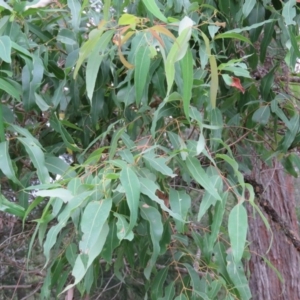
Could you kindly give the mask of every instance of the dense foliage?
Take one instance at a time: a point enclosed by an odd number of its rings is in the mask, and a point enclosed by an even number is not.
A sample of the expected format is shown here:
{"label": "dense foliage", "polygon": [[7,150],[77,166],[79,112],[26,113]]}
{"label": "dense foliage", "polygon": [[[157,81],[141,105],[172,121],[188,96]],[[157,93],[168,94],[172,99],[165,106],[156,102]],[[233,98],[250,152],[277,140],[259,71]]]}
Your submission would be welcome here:
{"label": "dense foliage", "polygon": [[[27,3],[15,1],[8,3],[0,0],[0,94],[0,162],[2,191],[0,209],[36,225],[29,247],[29,258],[36,239],[44,249],[46,275],[40,294],[42,300],[75,288],[83,296],[92,294],[101,288],[103,293],[111,287],[122,293],[133,293],[135,299],[232,299],[251,299],[244,266],[249,256],[246,239],[248,225],[246,205],[251,205],[264,218],[256,203],[253,188],[243,177],[251,170],[251,157],[256,155],[267,163],[276,156],[293,176],[296,167],[300,168],[300,159],[293,151],[300,141],[299,112],[293,79],[299,79],[293,73],[299,53],[298,44],[299,15],[295,0],[281,1],[189,0],[126,0],[85,1],[73,0],[61,1],[42,8],[30,8]],[[4,189],[13,189],[14,198],[5,197]],[[32,214],[37,208],[41,214],[33,220]]]}

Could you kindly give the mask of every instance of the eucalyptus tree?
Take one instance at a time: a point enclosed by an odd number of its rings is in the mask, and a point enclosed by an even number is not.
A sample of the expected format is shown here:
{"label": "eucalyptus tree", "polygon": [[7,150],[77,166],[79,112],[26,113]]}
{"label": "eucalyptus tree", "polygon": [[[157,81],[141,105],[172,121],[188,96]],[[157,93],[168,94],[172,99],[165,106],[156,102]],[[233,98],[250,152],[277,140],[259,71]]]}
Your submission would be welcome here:
{"label": "eucalyptus tree", "polygon": [[[298,42],[299,12],[295,1],[237,1],[143,0],[129,1],[107,0],[100,2],[68,0],[54,3],[45,7],[35,3],[0,1],[0,57],[1,61],[0,84],[1,97],[0,114],[0,162],[2,191],[0,209],[19,218],[35,227],[29,245],[28,265],[35,263],[30,256],[37,242],[43,248],[45,274],[37,297],[48,299],[54,295],[80,293],[81,297],[104,298],[112,288],[119,299],[277,299],[300,299],[299,274],[299,240],[291,175],[297,176],[300,160],[296,151],[299,141],[299,113],[297,93],[299,78],[294,70],[299,53]],[[14,192],[10,199],[4,192],[9,189]],[[72,157],[69,164],[64,156]]]}

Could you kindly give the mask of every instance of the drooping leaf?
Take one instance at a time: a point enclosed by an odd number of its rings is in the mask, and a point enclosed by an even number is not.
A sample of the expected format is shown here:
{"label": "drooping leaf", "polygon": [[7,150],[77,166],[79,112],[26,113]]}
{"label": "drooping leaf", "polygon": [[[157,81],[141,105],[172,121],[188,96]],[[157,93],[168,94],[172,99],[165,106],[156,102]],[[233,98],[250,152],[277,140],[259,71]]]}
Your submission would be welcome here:
{"label": "drooping leaf", "polygon": [[228,255],[227,260],[227,271],[231,280],[234,284],[235,287],[238,291],[242,300],[248,300],[252,298],[251,292],[249,287],[247,278],[246,278],[242,262],[241,261],[237,262],[236,262],[232,259],[231,255]]}
{"label": "drooping leaf", "polygon": [[282,11],[282,15],[284,19],[284,21],[286,25],[287,26],[291,25],[295,25],[296,23],[294,20],[294,19],[296,16],[296,0],[288,0],[284,5]]}
{"label": "drooping leaf", "polygon": [[[184,191],[179,191],[174,189],[170,189],[169,199],[172,210],[176,213],[180,215],[183,220],[186,220],[188,212],[191,206],[191,199],[189,195]],[[175,220],[176,226],[176,228],[179,233],[183,233],[184,231],[184,227],[185,223],[184,222],[180,222],[177,220]]]}
{"label": "drooping leaf", "polygon": [[245,0],[244,4],[243,5],[242,11],[245,19],[246,17],[247,19],[247,17],[251,12],[255,5],[256,1],[254,0]]}
{"label": "drooping leaf", "polygon": [[15,203],[8,200],[1,194],[0,195],[0,211],[5,212],[9,214],[13,215],[17,217],[23,218],[25,214],[25,209],[21,206]]}
{"label": "drooping leaf", "polygon": [[172,169],[167,166],[166,163],[169,160],[166,158],[160,157],[156,157],[153,155],[149,153],[143,156],[143,160],[144,159],[149,162],[151,167],[154,169],[167,176],[174,177],[177,175],[173,173]]}
{"label": "drooping leaf", "polygon": [[127,167],[122,169],[120,173],[120,181],[125,191],[127,204],[130,210],[130,222],[126,232],[125,231],[125,236],[132,231],[133,228],[136,224],[138,213],[139,202],[140,196],[140,182],[136,174],[131,168],[127,166]]}
{"label": "drooping leaf", "polygon": [[21,91],[17,90],[14,86],[7,81],[1,78],[0,79],[0,90],[2,90],[6,92],[6,93],[19,101],[20,101],[20,99]]}
{"label": "drooping leaf", "polygon": [[159,188],[153,181],[147,178],[140,178],[141,189],[141,193],[147,196],[152,200],[156,202],[160,205],[161,209],[169,213],[172,217],[181,222],[185,222],[184,221],[179,214],[175,213],[167,207],[165,202],[156,195],[156,192]]}
{"label": "drooping leaf", "polygon": [[235,206],[231,211],[229,215],[228,226],[228,230],[231,244],[232,252],[235,262],[239,262],[243,256],[247,233],[248,228],[247,213],[246,209],[244,208],[243,204],[240,203]]}
{"label": "drooping leaf", "polygon": [[8,63],[11,63],[11,39],[7,36],[0,36],[0,58],[4,61]]}
{"label": "drooping leaf", "polygon": [[68,6],[71,12],[72,17],[71,20],[73,28],[76,31],[78,31],[80,22],[81,20],[80,16],[81,6],[78,0],[68,0],[67,3]]}
{"label": "drooping leaf", "polygon": [[135,69],[134,76],[135,86],[136,104],[139,105],[141,101],[144,91],[147,78],[149,72],[150,64],[150,56],[149,47],[140,47],[137,51],[135,57]]}
{"label": "drooping leaf", "polygon": [[29,156],[33,164],[37,170],[37,174],[41,183],[49,183],[50,181],[50,177],[48,171],[48,170],[45,165],[45,159],[44,154],[40,147],[31,139],[26,137],[27,138],[18,138],[19,141],[24,145],[25,149]]}
{"label": "drooping leaf", "polygon": [[6,177],[14,182],[19,185],[21,185],[20,181],[17,179],[14,168],[13,167],[11,159],[9,155],[9,143],[6,141],[4,141],[0,143],[0,168],[3,173]]}
{"label": "drooping leaf", "polygon": [[193,59],[191,50],[188,48],[186,53],[184,57],[180,62],[181,69],[183,82],[183,93],[182,97],[183,101],[183,106],[186,117],[189,121],[189,107],[192,95],[193,81]]}
{"label": "drooping leaf", "polygon": [[155,264],[160,251],[160,247],[159,242],[162,236],[163,232],[163,225],[161,220],[161,216],[157,209],[148,205],[144,203],[141,203],[140,207],[141,213],[142,218],[148,221],[150,226],[150,235],[153,247],[153,251],[150,259],[148,262],[147,266],[144,270],[144,274],[147,279],[149,279],[151,274],[151,272]]}
{"label": "drooping leaf", "polygon": [[252,120],[259,123],[264,125],[268,123],[270,115],[270,110],[269,106],[262,106],[257,110],[256,110],[252,117]]}
{"label": "drooping leaf", "polygon": [[129,224],[124,216],[120,214],[116,213],[114,213],[114,216],[118,219],[116,224],[117,228],[117,236],[120,242],[121,241],[124,239],[128,239],[126,240],[132,241],[134,237],[132,230],[129,230]]}
{"label": "drooping leaf", "polygon": [[43,197],[57,197],[64,201],[63,202],[67,203],[74,197],[72,193],[68,190],[63,188],[55,188],[57,189],[39,190],[36,193],[36,195]]}
{"label": "drooping leaf", "polygon": [[210,180],[209,176],[207,175],[205,171],[200,164],[200,162],[196,159],[198,158],[188,156],[186,161],[188,170],[189,170],[191,176],[209,193],[218,200],[222,200],[218,192],[214,187]]}
{"label": "drooping leaf", "polygon": [[111,209],[112,203],[112,199],[102,199],[104,200],[90,202],[86,207],[82,215],[81,224],[80,224],[83,235],[82,239],[79,243],[79,248],[84,254],[88,254],[98,240],[101,233],[103,227],[109,215]]}
{"label": "drooping leaf", "polygon": [[104,33],[99,39],[97,43],[89,54],[87,61],[86,74],[86,83],[87,93],[90,100],[91,100],[93,95],[97,76],[99,71],[99,68],[101,64],[103,59],[105,59],[106,55],[108,51],[107,47],[109,42],[110,42],[114,32],[113,30],[109,30]]}
{"label": "drooping leaf", "polygon": [[162,13],[155,2],[156,1],[153,1],[143,0],[143,3],[147,9],[148,10],[157,18],[162,21],[166,23],[167,23],[167,18]]}
{"label": "drooping leaf", "polygon": [[210,66],[211,70],[211,74],[210,93],[210,99],[212,107],[213,108],[217,107],[216,106],[216,102],[218,89],[219,85],[218,78],[218,70],[215,56],[211,55],[209,58]]}

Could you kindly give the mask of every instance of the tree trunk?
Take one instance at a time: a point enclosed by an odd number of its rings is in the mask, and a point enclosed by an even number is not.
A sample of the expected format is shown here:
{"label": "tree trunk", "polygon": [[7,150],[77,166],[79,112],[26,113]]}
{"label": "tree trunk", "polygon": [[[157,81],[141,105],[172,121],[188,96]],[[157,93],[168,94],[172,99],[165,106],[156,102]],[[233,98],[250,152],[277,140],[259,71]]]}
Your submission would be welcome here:
{"label": "tree trunk", "polygon": [[[252,294],[254,300],[273,300],[278,299],[293,300],[300,299],[300,245],[297,220],[295,210],[295,199],[293,178],[285,173],[281,165],[275,160],[272,167],[260,162],[255,162],[253,168],[252,174],[245,179],[253,185],[256,195],[256,200],[264,214],[270,225],[271,230],[267,229],[258,213],[249,205],[248,209],[249,215],[249,228],[248,239],[252,256],[249,263],[250,277],[250,286]],[[275,271],[269,266],[265,258],[280,272],[283,281],[282,283]]]}

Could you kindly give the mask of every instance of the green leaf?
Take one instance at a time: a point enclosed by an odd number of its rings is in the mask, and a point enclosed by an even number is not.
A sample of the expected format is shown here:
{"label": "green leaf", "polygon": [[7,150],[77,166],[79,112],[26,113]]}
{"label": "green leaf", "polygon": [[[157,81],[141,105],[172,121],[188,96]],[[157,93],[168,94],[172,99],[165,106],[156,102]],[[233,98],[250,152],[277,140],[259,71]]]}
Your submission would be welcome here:
{"label": "green leaf", "polygon": [[14,10],[3,0],[0,0],[0,7],[2,7],[10,11]]}
{"label": "green leaf", "polygon": [[211,74],[210,91],[210,101],[213,109],[214,108],[216,107],[216,103],[218,88],[219,88],[218,73],[218,69],[216,59],[214,55],[211,55],[209,58],[210,66],[211,70]]}
{"label": "green leaf", "polygon": [[119,244],[119,240],[117,236],[117,225],[114,219],[109,225],[109,232],[110,234],[108,236],[105,244],[102,251],[101,255],[110,265],[112,262],[112,257],[113,251]]}
{"label": "green leaf", "polygon": [[231,244],[232,252],[235,262],[239,262],[242,258],[245,246],[248,227],[247,214],[247,212],[243,205],[244,204],[237,204],[230,212],[228,222],[228,230]]}
{"label": "green leaf", "polygon": [[66,129],[62,124],[62,121],[58,119],[55,113],[52,113],[51,117],[50,118],[50,124],[56,132],[60,133],[63,140],[65,144],[65,147],[70,149],[70,150],[78,152],[80,149],[75,143],[72,137]]}
{"label": "green leaf", "polygon": [[159,297],[162,297],[164,284],[168,273],[169,268],[167,267],[158,272],[154,278],[151,285],[151,299],[159,299]]}
{"label": "green leaf", "polygon": [[75,79],[79,70],[80,66],[82,65],[84,61],[91,53],[91,52],[96,46],[103,33],[105,28],[103,27],[99,28],[101,29],[95,29],[90,32],[89,36],[89,40],[83,44],[83,45],[80,49],[79,54],[79,58],[78,58],[74,72],[73,78]]}
{"label": "green leaf", "polygon": [[116,224],[117,228],[117,237],[119,241],[122,241],[124,239],[128,239],[126,240],[132,241],[134,237],[132,230],[129,230],[129,225],[125,217],[125,216],[122,215],[117,213],[114,213],[114,216],[118,219]]}
{"label": "green leaf", "polygon": [[67,163],[62,159],[58,157],[50,156],[46,156],[45,159],[45,164],[49,172],[51,172],[51,173],[63,176],[65,178],[73,178],[77,175],[75,171],[71,169],[70,165]]}
{"label": "green leaf", "polygon": [[150,12],[157,18],[162,21],[166,23],[168,22],[166,17],[162,14],[155,1],[143,0],[143,3],[149,12]]}
{"label": "green leaf", "polygon": [[92,100],[92,98],[94,91],[96,80],[98,74],[99,68],[109,49],[107,47],[108,43],[110,42],[112,37],[114,33],[114,30],[109,30],[104,33],[99,39],[97,43],[89,54],[88,61],[87,59],[86,78],[86,84],[87,94],[90,100]]}
{"label": "green leaf", "polygon": [[51,227],[47,234],[46,239],[43,245],[45,258],[46,258],[46,262],[45,265],[47,265],[49,261],[50,257],[50,252],[52,248],[55,244],[57,240],[57,236],[61,231],[67,224],[67,222],[70,217],[72,212],[82,205],[86,200],[93,192],[89,191],[90,192],[84,192],[80,194],[75,196],[65,207],[62,212],[58,215],[58,224]]}
{"label": "green leaf", "polygon": [[186,164],[191,176],[209,193],[218,200],[222,200],[218,192],[211,182],[210,178],[209,177],[205,172],[205,171],[200,164],[199,160],[197,158],[188,156],[186,162]]}
{"label": "green leaf", "polygon": [[[265,60],[266,55],[268,47],[272,39],[275,28],[273,21],[272,23],[268,23],[264,25],[264,37],[261,41],[260,46],[260,61],[263,63]],[[275,13],[273,13],[273,15],[269,18],[273,19],[275,17]]]}
{"label": "green leaf", "polygon": [[11,39],[7,36],[0,36],[0,58],[4,61],[8,63],[11,63]]}
{"label": "green leaf", "polygon": [[261,124],[266,125],[268,123],[270,116],[270,109],[268,105],[266,106],[262,106],[257,110],[255,112],[252,117],[252,120]]}
{"label": "green leaf", "polygon": [[149,152],[143,156],[143,160],[144,159],[149,162],[150,166],[157,171],[158,171],[164,175],[172,177],[172,178],[177,176],[177,175],[173,173],[172,169],[167,166],[166,163],[168,160],[168,158],[159,157],[155,157],[154,155]]}
{"label": "green leaf", "polygon": [[252,44],[252,42],[246,37],[238,33],[234,32],[224,32],[226,33],[221,33],[215,36],[214,39],[216,40],[221,38],[225,39],[229,38],[227,39],[234,39],[243,41],[249,44]]}
{"label": "green leaf", "polygon": [[145,47],[141,46],[137,51],[135,57],[135,70],[134,75],[135,89],[136,101],[136,105],[139,105],[141,101],[144,91],[146,82],[150,67],[150,55],[149,46]]}
{"label": "green leaf", "polygon": [[[191,205],[191,199],[189,195],[184,191],[179,191],[171,188],[170,190],[169,197],[170,205],[172,209],[173,212],[179,214],[183,220],[186,220],[189,209],[190,211]],[[175,220],[176,228],[179,233],[184,233],[184,230],[185,222],[181,222],[177,220]]]}
{"label": "green leaf", "polygon": [[234,286],[238,291],[240,295],[240,299],[247,300],[251,299],[252,297],[251,292],[248,285],[248,281],[245,275],[243,266],[242,262],[236,262],[232,260],[231,255],[228,255],[227,260],[227,271],[229,275],[232,282],[233,282]]}
{"label": "green leaf", "polygon": [[9,143],[6,141],[0,143],[0,168],[3,173],[7,178],[11,180],[15,183],[19,185],[21,185],[20,181],[17,179],[14,168],[13,167],[11,159],[9,155]]}
{"label": "green leaf", "polygon": [[81,6],[79,1],[77,0],[67,0],[67,4],[71,12],[72,17],[71,18],[71,22],[74,30],[77,31],[79,30],[79,25],[81,20],[80,16]]}
{"label": "green leaf", "polygon": [[184,57],[180,62],[181,72],[182,72],[183,86],[183,92],[182,96],[183,102],[183,106],[186,118],[189,120],[189,107],[192,96],[193,80],[193,57],[190,48],[188,48],[186,53]]}
{"label": "green leaf", "polygon": [[76,260],[72,271],[72,275],[74,276],[74,282],[66,287],[62,293],[66,291],[79,283],[85,275],[89,268],[100,253],[101,253],[109,232],[109,227],[107,223],[104,223],[103,227],[98,236],[98,238],[95,242],[93,246],[90,250],[88,255],[84,254],[83,253],[78,255]]}
{"label": "green leaf", "polygon": [[125,191],[126,196],[126,200],[130,211],[130,222],[126,232],[125,231],[125,236],[132,231],[133,228],[136,224],[138,213],[139,202],[140,196],[140,183],[138,178],[134,171],[129,167],[127,167],[122,169],[120,173],[120,181]]}
{"label": "green leaf", "polygon": [[140,207],[141,213],[142,218],[148,221],[150,226],[150,235],[153,246],[153,251],[150,259],[147,264],[147,266],[144,271],[144,276],[145,274],[146,279],[149,279],[151,274],[152,268],[155,266],[157,257],[158,257],[160,251],[160,247],[159,242],[162,237],[163,231],[163,225],[161,220],[161,216],[157,209],[146,204],[141,203]]}
{"label": "green leaf", "polygon": [[248,18],[246,17],[250,14],[256,3],[256,1],[254,0],[245,0],[244,4],[243,5],[242,11],[245,19],[246,18]]}
{"label": "green leaf", "polygon": [[191,280],[190,282],[193,289],[193,293],[202,297],[203,299],[208,300],[210,300],[209,299],[206,294],[201,291],[201,284],[199,276],[193,267],[192,267],[188,264],[187,263],[183,263],[183,264],[186,268],[187,269],[190,276]]}
{"label": "green leaf", "polygon": [[152,200],[156,202],[160,205],[161,209],[167,212],[174,218],[182,222],[184,222],[184,221],[179,214],[175,213],[166,206],[163,200],[157,197],[156,194],[155,195],[157,189],[159,189],[159,188],[152,180],[145,178],[138,178],[140,179],[141,191],[142,194],[146,195]]}
{"label": "green leaf", "polygon": [[21,206],[17,204],[7,200],[1,193],[0,195],[0,211],[2,211],[15,216],[18,217],[23,218],[25,214],[25,209]]}
{"label": "green leaf", "polygon": [[259,27],[264,25],[265,24],[270,23],[275,21],[277,21],[273,19],[269,19],[262,22],[256,23],[255,23],[250,26],[242,27],[244,28],[239,28],[227,31],[226,33],[239,33],[244,31],[248,31],[252,29],[255,29]]}
{"label": "green leaf", "polygon": [[6,93],[19,101],[20,101],[20,99],[21,91],[19,91],[11,84],[5,80],[1,78],[0,79],[0,90],[2,90],[6,92]]}
{"label": "green leaf", "polygon": [[79,247],[80,251],[85,254],[89,254],[90,248],[91,250],[99,238],[103,227],[110,213],[111,208],[112,204],[112,199],[104,199],[100,201],[94,201],[89,203],[84,210],[81,221],[80,225],[83,235],[81,240],[79,243]]}
{"label": "green leaf", "polygon": [[57,41],[58,41],[64,44],[68,45],[72,45],[72,46],[77,44],[76,37],[74,33],[74,32],[69,29],[63,28],[64,29],[60,30],[57,36]]}
{"label": "green leaf", "polygon": [[37,191],[36,194],[37,196],[46,197],[55,197],[60,198],[63,202],[68,203],[74,197],[72,193],[68,190],[63,188],[55,188],[57,189],[41,190]]}
{"label": "green leaf", "polygon": [[283,5],[282,15],[284,19],[286,26],[292,25],[296,25],[296,23],[294,20],[294,19],[296,16],[296,0],[289,0]]}
{"label": "green leaf", "polygon": [[26,137],[27,138],[18,138],[19,141],[24,145],[25,149],[29,156],[33,164],[37,170],[37,174],[39,179],[41,183],[49,183],[50,181],[50,177],[48,171],[48,170],[45,165],[45,159],[43,151],[41,149],[33,140]]}
{"label": "green leaf", "polygon": [[158,300],[173,300],[175,295],[175,281],[171,282],[165,289],[165,296],[162,298],[158,298]]}
{"label": "green leaf", "polygon": [[182,32],[179,32],[179,36],[174,42],[172,46],[165,62],[165,70],[167,81],[168,91],[167,89],[167,94],[168,96],[170,92],[174,81],[175,75],[175,63],[183,58],[185,55],[189,45],[188,43],[190,39],[192,31],[192,24],[193,26],[192,20],[188,27],[182,30]]}

